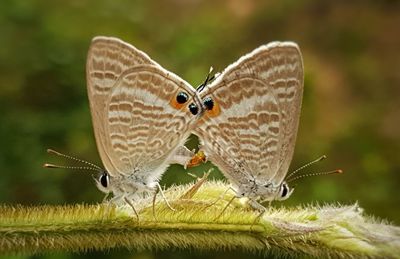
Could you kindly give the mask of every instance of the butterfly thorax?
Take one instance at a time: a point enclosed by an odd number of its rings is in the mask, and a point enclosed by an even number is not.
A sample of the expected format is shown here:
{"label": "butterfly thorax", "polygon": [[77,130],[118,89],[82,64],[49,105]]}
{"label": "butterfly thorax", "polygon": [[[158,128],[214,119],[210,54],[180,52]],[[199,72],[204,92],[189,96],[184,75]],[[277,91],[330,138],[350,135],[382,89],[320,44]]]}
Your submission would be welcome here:
{"label": "butterfly thorax", "polygon": [[273,183],[269,182],[261,182],[255,179],[249,179],[247,183],[244,183],[240,185],[237,191],[238,196],[247,197],[251,199],[257,200],[261,199],[266,201],[269,200],[274,200],[276,194],[279,190],[279,185],[274,187]]}

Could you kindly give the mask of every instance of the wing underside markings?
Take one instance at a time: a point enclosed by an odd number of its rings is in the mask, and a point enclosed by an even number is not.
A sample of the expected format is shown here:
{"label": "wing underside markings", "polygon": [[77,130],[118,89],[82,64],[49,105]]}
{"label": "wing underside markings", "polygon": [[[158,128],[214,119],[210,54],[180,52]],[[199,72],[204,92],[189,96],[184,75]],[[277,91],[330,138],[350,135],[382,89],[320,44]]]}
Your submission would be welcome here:
{"label": "wing underside markings", "polygon": [[[238,167],[243,166],[247,169],[239,174],[229,171],[223,172],[231,178],[241,178],[245,181],[253,176],[262,181],[268,181],[273,180],[280,183],[286,173],[293,154],[294,144],[296,138],[301,102],[303,73],[301,56],[297,46],[292,43],[274,43],[259,48],[228,67],[216,80],[201,93],[202,98],[211,96],[221,108],[221,113],[217,117],[205,116],[195,131],[204,138],[203,140],[206,151],[223,157],[214,158],[217,163],[223,163],[226,156],[236,157],[230,151],[236,152]],[[215,135],[219,138],[220,144],[216,145]]]}
{"label": "wing underside markings", "polygon": [[185,141],[180,139],[190,134],[189,127],[197,120],[184,110],[175,110],[171,108],[169,102],[179,89],[186,92],[191,100],[196,91],[187,83],[174,74],[164,69],[144,53],[119,39],[106,37],[97,37],[93,40],[88,54],[87,67],[88,92],[97,146],[104,165],[111,175],[122,174],[154,172],[161,174],[170,152],[177,148],[180,143]]}

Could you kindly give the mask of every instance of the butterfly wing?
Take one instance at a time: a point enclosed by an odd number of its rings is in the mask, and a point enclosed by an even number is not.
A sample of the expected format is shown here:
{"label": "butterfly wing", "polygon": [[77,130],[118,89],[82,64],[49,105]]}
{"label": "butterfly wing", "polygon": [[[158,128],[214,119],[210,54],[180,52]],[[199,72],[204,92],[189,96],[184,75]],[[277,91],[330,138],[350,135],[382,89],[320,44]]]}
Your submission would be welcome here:
{"label": "butterfly wing", "polygon": [[262,181],[271,181],[275,184],[280,184],[286,174],[293,155],[299,120],[303,88],[303,67],[301,54],[297,44],[289,42],[275,42],[260,47],[244,56],[232,65],[228,66],[222,74],[200,94],[204,104],[212,102],[212,108],[206,111],[194,131],[200,138],[209,160],[216,164],[232,183],[239,185],[243,183],[247,183],[249,179],[256,179]]}
{"label": "butterfly wing", "polygon": [[[169,164],[169,159],[178,147],[184,144],[197,117],[189,111],[188,105],[196,102],[195,98],[196,94],[195,90],[187,83],[174,74],[169,72],[153,61],[144,53],[116,38],[102,37],[95,37],[89,51],[87,63],[87,72],[88,92],[95,135],[99,153],[106,169],[111,175],[122,174],[149,177],[149,173],[155,179],[161,175]],[[186,93],[187,101],[183,103],[178,103],[176,97],[180,93]]]}

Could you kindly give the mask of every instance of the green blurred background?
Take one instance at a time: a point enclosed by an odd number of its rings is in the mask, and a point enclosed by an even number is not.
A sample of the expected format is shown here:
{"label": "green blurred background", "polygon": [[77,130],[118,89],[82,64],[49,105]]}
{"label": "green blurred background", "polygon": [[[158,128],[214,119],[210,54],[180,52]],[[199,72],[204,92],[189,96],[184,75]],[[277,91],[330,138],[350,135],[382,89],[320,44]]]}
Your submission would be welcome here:
{"label": "green blurred background", "polygon": [[[319,171],[341,168],[346,174],[305,179],[299,182],[291,198],[276,206],[293,206],[312,202],[350,204],[357,202],[369,213],[400,225],[399,195],[400,177],[400,1],[291,1],[220,0],[116,1],[95,0],[45,1],[1,0],[0,8],[0,202],[7,204],[64,204],[100,202],[103,196],[95,187],[89,173],[42,169],[43,162],[67,163],[46,154],[48,147],[101,164],[95,144],[86,92],[85,61],[91,38],[97,35],[117,36],[144,51],[164,67],[176,73],[193,85],[201,83],[211,66],[220,71],[244,54],[261,45],[276,40],[289,40],[297,42],[302,50],[305,67],[305,89],[300,126],[292,170],[323,154],[328,155],[328,159],[308,170]],[[140,253],[111,251],[107,253],[90,253],[85,256],[117,256],[121,258],[202,258],[223,258],[227,253],[176,252]],[[172,166],[163,178],[162,184],[185,183],[194,180],[179,166]],[[189,172],[199,174],[213,165],[208,163]],[[239,258],[246,254],[230,252],[229,256]],[[196,147],[197,139],[192,137],[188,146]],[[58,254],[58,258],[70,258],[78,255]],[[217,171],[213,177],[223,178]]]}

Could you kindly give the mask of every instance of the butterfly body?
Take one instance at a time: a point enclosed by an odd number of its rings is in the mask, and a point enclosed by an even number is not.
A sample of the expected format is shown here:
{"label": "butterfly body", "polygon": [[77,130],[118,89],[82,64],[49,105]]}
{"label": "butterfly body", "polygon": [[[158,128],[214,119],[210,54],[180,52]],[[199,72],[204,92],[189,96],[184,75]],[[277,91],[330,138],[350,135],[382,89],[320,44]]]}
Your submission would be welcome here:
{"label": "butterfly body", "polygon": [[185,166],[195,153],[184,148],[184,144],[201,113],[201,103],[195,90],[186,82],[171,72],[167,71],[141,51],[130,45],[116,38],[108,37],[95,37],[90,47],[86,65],[88,88],[88,94],[97,146],[106,172],[95,179],[97,185],[100,190],[107,193],[113,193],[115,201],[128,197],[134,197],[154,191],[162,175],[171,163],[179,163]]}
{"label": "butterfly body", "polygon": [[256,49],[229,66],[210,84],[205,87],[200,93],[205,111],[193,132],[201,139],[201,149],[205,152],[207,159],[217,166],[231,183],[238,197],[247,197],[253,202],[260,201],[283,200],[290,196],[292,192],[284,180],[292,158],[299,120],[303,88],[303,67],[301,54],[297,44],[290,42],[273,42]]}

